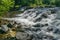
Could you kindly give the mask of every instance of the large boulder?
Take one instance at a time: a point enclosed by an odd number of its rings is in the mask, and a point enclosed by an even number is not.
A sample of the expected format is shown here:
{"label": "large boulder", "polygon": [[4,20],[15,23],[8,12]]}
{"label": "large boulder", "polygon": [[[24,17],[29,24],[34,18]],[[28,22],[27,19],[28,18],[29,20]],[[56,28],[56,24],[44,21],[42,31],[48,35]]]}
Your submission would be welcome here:
{"label": "large boulder", "polygon": [[8,29],[7,25],[1,25],[1,30],[4,30],[2,31],[7,32],[8,30]]}
{"label": "large boulder", "polygon": [[30,38],[28,34],[24,32],[17,32],[16,34],[16,38],[19,40],[26,40]]}

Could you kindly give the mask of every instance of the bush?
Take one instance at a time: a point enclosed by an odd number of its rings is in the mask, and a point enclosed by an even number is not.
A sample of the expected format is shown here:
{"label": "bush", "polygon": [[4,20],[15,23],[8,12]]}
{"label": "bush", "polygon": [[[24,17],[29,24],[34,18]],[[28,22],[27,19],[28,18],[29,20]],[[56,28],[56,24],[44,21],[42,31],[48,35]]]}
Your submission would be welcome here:
{"label": "bush", "polygon": [[14,5],[14,0],[0,0],[0,14],[1,16],[4,12],[9,11],[9,9],[13,7]]}

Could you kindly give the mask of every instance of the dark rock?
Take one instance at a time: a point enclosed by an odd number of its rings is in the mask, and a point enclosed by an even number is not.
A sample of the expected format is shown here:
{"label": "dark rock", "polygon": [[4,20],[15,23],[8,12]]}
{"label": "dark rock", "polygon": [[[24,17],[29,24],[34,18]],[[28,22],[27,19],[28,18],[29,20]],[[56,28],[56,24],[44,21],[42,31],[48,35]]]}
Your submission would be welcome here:
{"label": "dark rock", "polygon": [[35,25],[32,26],[36,27],[43,27],[45,25],[38,23]]}
{"label": "dark rock", "polygon": [[10,22],[7,26],[10,28],[14,27],[13,26]]}
{"label": "dark rock", "polygon": [[36,27],[40,27],[40,26],[39,22],[38,24],[32,26]]}
{"label": "dark rock", "polygon": [[41,38],[45,39],[49,38],[45,35]]}
{"label": "dark rock", "polygon": [[45,24],[45,26],[48,26],[48,24]]}
{"label": "dark rock", "polygon": [[48,15],[44,13],[44,14],[41,15],[42,18],[48,18]]}
{"label": "dark rock", "polygon": [[43,19],[39,17],[39,18],[36,19],[35,22],[40,21]]}
{"label": "dark rock", "polygon": [[53,32],[56,33],[60,34],[60,29],[57,29]]}
{"label": "dark rock", "polygon": [[41,31],[41,29],[39,28],[31,28],[31,31],[38,32],[36,31]]}
{"label": "dark rock", "polygon": [[0,34],[5,34],[6,32],[0,29]]}
{"label": "dark rock", "polygon": [[55,10],[51,10],[51,13],[54,14],[57,12]]}
{"label": "dark rock", "polygon": [[36,17],[41,13],[43,12],[37,12],[35,17]]}
{"label": "dark rock", "polygon": [[48,27],[47,30],[48,31],[53,31],[53,28],[52,27]]}

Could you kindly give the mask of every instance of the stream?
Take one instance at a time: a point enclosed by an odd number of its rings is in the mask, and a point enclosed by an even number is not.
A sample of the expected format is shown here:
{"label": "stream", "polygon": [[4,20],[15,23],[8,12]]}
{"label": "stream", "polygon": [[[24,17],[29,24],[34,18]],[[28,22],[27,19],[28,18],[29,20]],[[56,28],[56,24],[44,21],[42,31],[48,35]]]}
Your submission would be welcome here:
{"label": "stream", "polygon": [[[2,18],[2,19],[16,22],[18,25],[21,25],[19,26],[17,26],[17,31],[16,36],[17,40],[60,40],[60,8],[59,7],[55,7],[53,8],[34,8],[25,10],[23,13],[19,14],[18,13],[15,17],[11,18]],[[21,26],[21,28],[19,27]],[[23,31],[20,31],[21,30]]]}

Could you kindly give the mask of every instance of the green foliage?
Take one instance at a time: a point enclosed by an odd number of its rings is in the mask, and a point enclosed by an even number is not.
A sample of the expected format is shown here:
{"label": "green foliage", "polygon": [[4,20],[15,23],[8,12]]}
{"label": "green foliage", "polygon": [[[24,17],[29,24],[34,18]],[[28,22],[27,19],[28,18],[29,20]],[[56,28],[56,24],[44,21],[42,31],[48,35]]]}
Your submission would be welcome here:
{"label": "green foliage", "polygon": [[1,0],[0,3],[1,3],[0,6],[0,12],[3,11],[7,11],[11,8],[9,7],[13,7],[14,3],[14,1],[12,0]]}
{"label": "green foliage", "polygon": [[10,10],[11,8],[16,9],[20,7],[27,6],[32,7],[43,6],[43,7],[46,6],[50,5],[53,6],[51,5],[58,6],[60,7],[60,0],[0,0],[0,15],[5,12]]}
{"label": "green foliage", "polygon": [[50,4],[50,1],[52,0],[43,0],[43,4],[48,4],[46,5]]}
{"label": "green foliage", "polygon": [[29,6],[34,7],[35,6],[39,6],[44,5],[42,6],[51,5],[60,6],[60,0],[17,0],[19,1],[15,0],[15,7],[16,5],[23,6]]}
{"label": "green foliage", "polygon": [[60,0],[56,0],[55,2],[56,6],[59,6],[60,8]]}
{"label": "green foliage", "polygon": [[10,8],[14,6],[14,0],[0,0],[0,14],[1,16],[4,12],[9,11]]}
{"label": "green foliage", "polygon": [[50,3],[51,5],[55,5],[55,1],[57,0],[51,0]]}

